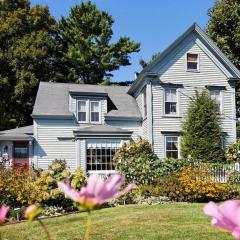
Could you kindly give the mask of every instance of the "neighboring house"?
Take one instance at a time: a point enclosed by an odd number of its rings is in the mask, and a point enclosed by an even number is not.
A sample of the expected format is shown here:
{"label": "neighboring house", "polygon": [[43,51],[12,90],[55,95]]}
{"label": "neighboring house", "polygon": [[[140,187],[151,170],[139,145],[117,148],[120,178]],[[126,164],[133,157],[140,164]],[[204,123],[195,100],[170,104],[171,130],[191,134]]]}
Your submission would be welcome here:
{"label": "neighboring house", "polygon": [[33,112],[33,126],[4,131],[0,133],[0,148],[2,153],[8,153],[15,167],[22,165],[27,166],[31,163],[40,168],[47,168],[54,159],[66,159],[68,165],[72,171],[80,166],[87,172],[110,173],[114,172],[112,157],[120,146],[127,141],[141,137],[147,139],[153,146],[154,151],[160,158],[169,157],[180,158],[180,150],[181,126],[190,100],[196,90],[208,89],[212,97],[217,101],[221,115],[223,134],[223,145],[227,145],[236,141],[236,131],[235,88],[236,83],[240,78],[240,72],[226,57],[197,25],[193,24],[190,28],[143,70],[133,84],[129,87],[76,84],[50,83],[41,82],[39,88]]}

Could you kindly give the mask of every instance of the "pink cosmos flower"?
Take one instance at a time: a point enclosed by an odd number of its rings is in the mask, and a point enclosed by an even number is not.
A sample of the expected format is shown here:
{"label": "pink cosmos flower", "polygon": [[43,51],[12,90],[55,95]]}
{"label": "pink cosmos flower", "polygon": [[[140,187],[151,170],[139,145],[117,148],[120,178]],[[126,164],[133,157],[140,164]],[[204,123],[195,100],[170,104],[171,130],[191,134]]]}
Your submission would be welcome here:
{"label": "pink cosmos flower", "polygon": [[7,206],[3,206],[1,207],[0,208],[0,224],[3,223],[9,210],[9,207]]}
{"label": "pink cosmos flower", "polygon": [[25,218],[31,221],[36,218],[42,213],[42,209],[37,206],[38,205],[33,204],[29,206],[28,206],[25,211]]}
{"label": "pink cosmos flower", "polygon": [[224,202],[219,206],[217,206],[214,202],[210,202],[204,206],[204,213],[212,217],[213,217],[211,224],[215,226],[223,228],[231,232],[233,236],[237,239],[240,239],[240,201],[238,200],[229,200]]}
{"label": "pink cosmos flower", "polygon": [[80,192],[77,191],[68,184],[62,182],[58,182],[59,187],[66,197],[71,199],[75,202],[77,202],[81,205],[88,210],[92,210],[93,208],[109,201],[114,198],[118,197],[128,192],[135,187],[135,184],[130,184],[120,193],[120,188],[124,182],[125,178],[119,175],[115,175],[111,176],[104,181],[100,176],[96,175],[91,175],[88,180],[87,186],[81,188]]}

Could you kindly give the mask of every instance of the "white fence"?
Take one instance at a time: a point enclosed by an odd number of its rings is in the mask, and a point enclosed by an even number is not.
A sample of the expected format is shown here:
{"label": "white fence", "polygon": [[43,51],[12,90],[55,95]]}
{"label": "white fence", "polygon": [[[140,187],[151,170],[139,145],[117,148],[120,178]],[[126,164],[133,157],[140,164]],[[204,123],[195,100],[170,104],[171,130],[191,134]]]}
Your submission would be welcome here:
{"label": "white fence", "polygon": [[240,163],[235,163],[233,164],[220,166],[216,166],[212,167],[213,176],[214,180],[220,183],[226,183],[228,179],[228,175],[233,172],[235,171],[239,171],[240,173]]}

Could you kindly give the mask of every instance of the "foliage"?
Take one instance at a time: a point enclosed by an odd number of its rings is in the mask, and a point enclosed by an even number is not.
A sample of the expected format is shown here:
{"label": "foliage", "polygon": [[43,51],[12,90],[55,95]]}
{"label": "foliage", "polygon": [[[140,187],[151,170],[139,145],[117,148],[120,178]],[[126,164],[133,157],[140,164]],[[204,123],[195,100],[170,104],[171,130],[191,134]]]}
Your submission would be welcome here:
{"label": "foliage", "polygon": [[71,186],[76,189],[78,190],[82,189],[80,188],[86,184],[86,178],[84,173],[82,169],[83,168],[77,168],[74,173],[71,180]]}
{"label": "foliage", "polygon": [[62,62],[62,44],[58,36],[57,31],[58,25],[54,18],[50,15],[48,7],[42,7],[38,5],[30,7],[29,0],[20,0],[16,1],[10,0],[1,0],[0,23],[0,88],[1,92],[0,99],[1,103],[0,112],[0,130],[28,124],[32,124],[32,120],[31,115],[33,106],[38,87],[40,81],[58,81],[63,82],[68,81],[68,68]]}
{"label": "foliage", "polygon": [[[239,0],[218,0],[210,10],[208,14],[209,16],[209,20],[207,28],[207,33],[228,58],[235,64],[238,69],[240,69],[240,54],[239,56],[240,48],[240,38],[239,34],[240,28],[240,4]],[[239,117],[240,111],[240,92],[239,90],[240,86],[237,82],[237,95],[236,93],[237,101],[237,114]]]}
{"label": "foliage", "polygon": [[240,140],[237,140],[237,142],[232,144],[233,145],[228,146],[226,150],[225,151],[225,156],[227,161],[232,162],[240,162]]}
{"label": "foliage", "polygon": [[156,179],[155,180],[154,185],[158,186],[158,187],[161,191],[161,196],[166,196],[172,201],[185,201],[185,194],[183,190],[183,186],[177,174],[172,174],[172,175],[160,177]]}
{"label": "foliage", "polygon": [[65,213],[65,209],[64,211],[63,207],[50,206],[46,206],[43,211],[42,214],[44,216],[49,216],[47,217],[55,216],[59,216],[64,214]]}
{"label": "foliage", "polygon": [[138,140],[140,141],[132,142],[126,144],[118,150],[113,159],[116,169],[120,174],[124,175],[128,183],[134,182],[137,184],[145,184],[150,183],[153,181],[155,173],[154,173],[156,161],[155,163],[155,157],[151,145],[148,141],[144,140]]}
{"label": "foliage", "polygon": [[23,205],[26,205],[34,203],[34,202],[39,200],[39,191],[35,191],[34,184],[33,185],[34,178],[28,172],[20,171],[16,171],[9,170],[5,169],[7,170],[2,170],[0,174],[0,205],[4,205],[2,204],[8,205],[12,207],[19,207]]}
{"label": "foliage", "polygon": [[178,173],[182,168],[188,165],[189,165],[189,161],[188,161],[184,159],[164,158],[166,159],[161,159],[156,161],[155,174],[156,177],[166,176],[170,176],[170,175]]}
{"label": "foliage", "polygon": [[185,199],[188,201],[199,201],[203,202],[211,200],[222,200],[225,195],[225,185],[220,183],[215,182],[212,177],[212,173],[207,164],[201,164],[198,166],[189,166],[185,168],[180,172],[179,177],[179,179],[183,187],[183,190],[185,194]]}
{"label": "foliage", "polygon": [[104,78],[113,75],[109,72],[119,69],[120,66],[130,65],[130,59],[129,55],[130,53],[139,51],[140,44],[132,41],[127,37],[121,37],[115,44],[111,41],[113,33],[112,26],[114,22],[113,18],[107,12],[99,10],[90,0],[79,4],[72,8],[71,8],[69,16],[67,18],[63,17],[60,22],[60,33],[66,45],[65,56],[68,62],[70,62],[72,70],[78,75],[79,79],[85,83],[100,83]]}
{"label": "foliage", "polygon": [[182,156],[187,159],[190,155],[192,159],[197,159],[203,162],[217,162],[223,160],[223,153],[222,148],[220,118],[217,105],[215,101],[211,99],[207,91],[203,91],[200,93],[196,91],[195,96],[189,106],[185,120],[182,129],[183,135],[181,139],[181,146]]}
{"label": "foliage", "polygon": [[161,53],[156,53],[151,56],[151,60],[148,62],[141,58],[139,61],[139,63],[143,69],[144,68],[147,67],[150,63],[156,60],[160,54]]}

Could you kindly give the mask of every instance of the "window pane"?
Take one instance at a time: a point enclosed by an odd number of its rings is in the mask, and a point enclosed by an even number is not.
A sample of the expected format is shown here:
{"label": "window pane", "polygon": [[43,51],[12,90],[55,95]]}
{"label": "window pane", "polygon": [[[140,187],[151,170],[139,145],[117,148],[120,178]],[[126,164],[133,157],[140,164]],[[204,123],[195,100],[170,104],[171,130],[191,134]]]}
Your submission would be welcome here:
{"label": "window pane", "polygon": [[187,61],[193,62],[197,62],[198,60],[198,54],[189,54],[188,52],[187,57]]}
{"label": "window pane", "polygon": [[187,68],[190,69],[197,69],[197,63],[193,62],[188,62],[187,64]]}
{"label": "window pane", "polygon": [[176,95],[176,89],[166,89],[165,92],[165,101],[168,102],[176,102],[176,98],[177,100]]}
{"label": "window pane", "polygon": [[176,114],[176,109],[177,111],[176,107],[176,103],[166,102],[165,105],[165,114]]}
{"label": "window pane", "polygon": [[99,112],[99,102],[91,102],[91,111],[94,112]]}
{"label": "window pane", "polygon": [[78,121],[80,121],[85,122],[86,120],[86,112],[78,112]]}
{"label": "window pane", "polygon": [[86,102],[84,101],[79,101],[78,104],[78,111],[83,112],[87,111],[86,110]]}
{"label": "window pane", "polygon": [[91,112],[91,121],[94,122],[99,122],[99,113],[97,112]]}

